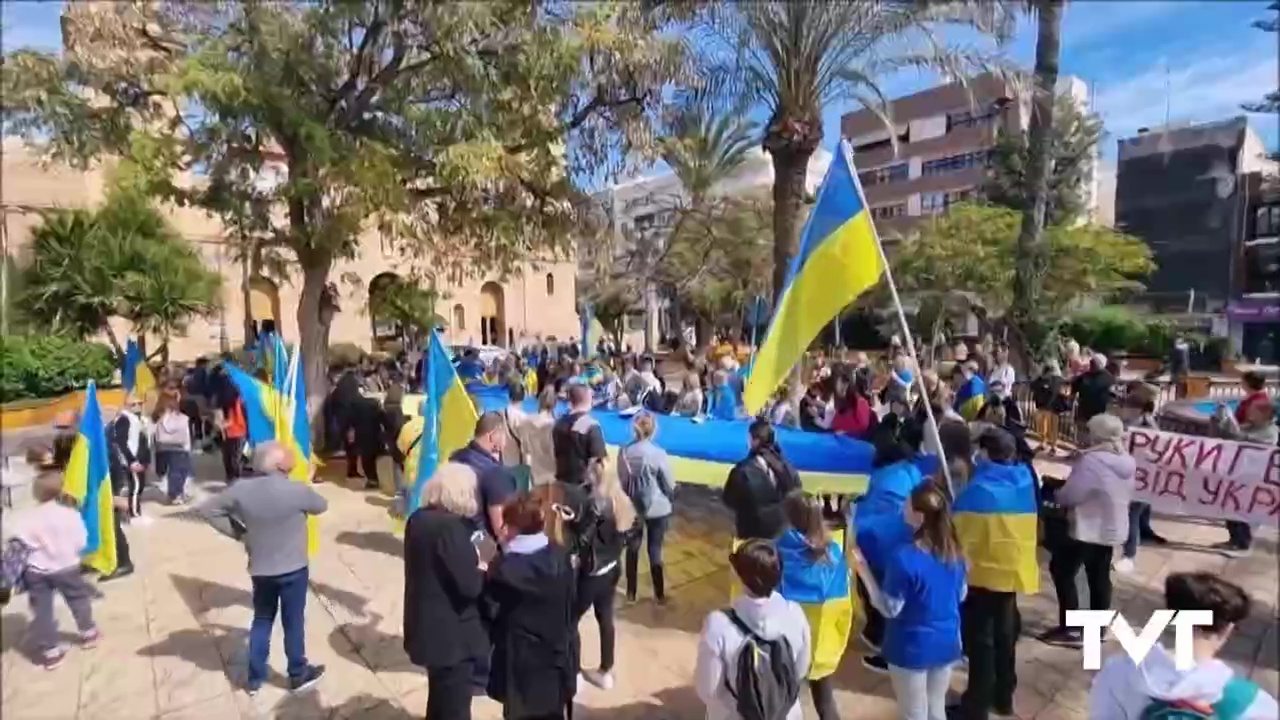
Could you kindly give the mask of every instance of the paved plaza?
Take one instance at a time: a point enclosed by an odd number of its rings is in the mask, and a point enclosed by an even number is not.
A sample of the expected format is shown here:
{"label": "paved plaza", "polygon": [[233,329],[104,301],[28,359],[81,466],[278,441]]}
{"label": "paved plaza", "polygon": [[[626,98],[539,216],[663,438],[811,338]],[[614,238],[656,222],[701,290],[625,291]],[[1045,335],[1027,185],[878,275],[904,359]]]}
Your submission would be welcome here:
{"label": "paved plaza", "polygon": [[[331,505],[321,524],[322,549],[311,565],[311,592],[305,625],[310,661],[327,665],[328,673],[316,689],[293,697],[286,692],[280,628],[274,632],[269,685],[253,700],[237,689],[243,679],[251,600],[243,550],[186,512],[149,503],[150,524],[128,529],[138,573],[102,587],[106,595],[94,607],[105,638],[96,650],[73,650],[62,668],[45,672],[25,656],[26,597],[19,597],[2,611],[2,717],[6,720],[97,720],[259,718],[357,718],[399,720],[423,716],[427,691],[424,672],[410,664],[401,647],[402,564],[400,542],[390,534],[385,497],[329,482],[319,486]],[[660,608],[646,598],[620,612],[616,687],[608,693],[588,686],[579,695],[577,718],[620,720],[694,720],[704,714],[691,685],[699,629],[706,612],[726,604],[728,523],[709,490],[683,487],[678,495],[680,513],[666,551],[673,604]],[[1134,574],[1117,577],[1117,605],[1131,618],[1140,619],[1161,605],[1162,579],[1170,572],[1208,569],[1244,586],[1258,602],[1254,613],[1227,646],[1224,657],[1273,693],[1278,690],[1276,533],[1264,531],[1249,558],[1229,560],[1202,548],[1226,537],[1219,525],[1156,520],[1157,529],[1178,543],[1168,548],[1142,548]],[[1043,645],[1025,636],[1019,647],[1019,679],[1016,702],[1019,717],[1048,720],[1084,719],[1089,675],[1080,668],[1080,653]],[[855,644],[837,674],[837,700],[844,718],[892,718],[896,709],[887,677],[863,669]],[[1056,609],[1046,571],[1041,595],[1021,599],[1026,636],[1045,628]],[[598,658],[596,625],[589,614],[582,624],[584,662]],[[500,708],[489,700],[476,700],[477,719],[500,719]],[[59,603],[60,627],[70,640],[74,629],[67,609]],[[199,493],[217,492],[221,482],[199,482]],[[219,476],[203,457],[201,477]],[[966,678],[958,671],[953,686],[962,688]]]}

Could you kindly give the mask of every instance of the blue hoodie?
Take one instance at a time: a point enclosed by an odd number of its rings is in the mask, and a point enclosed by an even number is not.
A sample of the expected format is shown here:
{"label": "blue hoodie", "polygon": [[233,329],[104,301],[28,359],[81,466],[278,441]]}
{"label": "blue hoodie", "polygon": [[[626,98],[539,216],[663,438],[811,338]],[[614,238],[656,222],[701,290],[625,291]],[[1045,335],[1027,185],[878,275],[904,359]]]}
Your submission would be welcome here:
{"label": "blue hoodie", "polygon": [[791,527],[774,542],[782,560],[782,576],[778,591],[785,599],[802,604],[821,604],[827,601],[848,597],[850,571],[845,557],[838,543],[831,541],[828,546],[825,560],[815,560],[803,534]]}
{"label": "blue hoodie", "polygon": [[855,541],[874,577],[879,581],[883,581],[885,565],[892,550],[903,543],[912,541],[913,532],[903,516],[903,509],[912,492],[924,481],[924,477],[910,460],[875,469],[870,476],[867,493],[859,499],[854,508],[853,524],[856,529]]}

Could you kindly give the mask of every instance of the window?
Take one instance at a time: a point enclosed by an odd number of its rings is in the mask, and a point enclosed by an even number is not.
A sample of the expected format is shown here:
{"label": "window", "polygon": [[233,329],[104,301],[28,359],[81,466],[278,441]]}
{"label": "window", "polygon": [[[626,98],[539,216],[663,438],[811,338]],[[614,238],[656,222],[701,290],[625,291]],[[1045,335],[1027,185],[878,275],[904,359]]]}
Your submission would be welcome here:
{"label": "window", "polygon": [[456,304],[453,309],[453,329],[456,331],[466,331],[465,320],[465,311],[463,305],[459,304]]}
{"label": "window", "polygon": [[966,128],[979,127],[984,127],[994,123],[999,114],[999,110],[983,111],[964,110],[947,114],[947,132]]}
{"label": "window", "polygon": [[878,168],[865,171],[859,174],[859,178],[864,187],[908,180],[908,163],[900,162]]}
{"label": "window", "polygon": [[906,203],[895,203],[895,204],[879,206],[871,208],[871,215],[874,220],[886,220],[906,215]]}
{"label": "window", "polygon": [[1259,294],[1280,293],[1280,241],[1263,240],[1245,243],[1243,251],[1244,259],[1244,274],[1242,290],[1244,294]]}
{"label": "window", "polygon": [[553,273],[547,273],[545,277],[546,296],[550,296],[554,295],[555,289],[555,279]]}
{"label": "window", "polygon": [[946,211],[951,206],[957,203],[974,199],[976,195],[975,189],[963,189],[953,191],[922,193],[921,198],[921,215],[939,214]]}
{"label": "window", "polygon": [[[856,146],[853,149],[855,154],[872,152],[892,148],[892,138],[884,138],[886,139],[867,142]],[[906,144],[910,142],[909,125],[897,137],[898,144]]]}
{"label": "window", "polygon": [[976,167],[984,167],[989,163],[990,152],[986,150],[971,152],[925,161],[922,166],[922,176],[933,176],[953,173]]}
{"label": "window", "polygon": [[635,217],[634,224],[635,230],[641,234],[650,230],[656,225],[658,216],[657,213],[648,213]]}
{"label": "window", "polygon": [[1280,235],[1280,205],[1265,205],[1257,208],[1255,212],[1255,220],[1253,238],[1259,238],[1273,237]]}

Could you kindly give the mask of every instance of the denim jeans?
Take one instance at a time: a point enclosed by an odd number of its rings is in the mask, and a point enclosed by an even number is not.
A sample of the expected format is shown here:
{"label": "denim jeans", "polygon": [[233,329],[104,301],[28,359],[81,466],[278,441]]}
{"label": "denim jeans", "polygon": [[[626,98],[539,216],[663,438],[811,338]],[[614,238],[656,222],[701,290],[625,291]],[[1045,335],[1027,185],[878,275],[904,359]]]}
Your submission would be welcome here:
{"label": "denim jeans", "polygon": [[1150,526],[1151,506],[1144,502],[1130,502],[1129,507],[1129,523],[1128,536],[1123,547],[1123,557],[1131,559],[1136,556],[1137,549],[1142,539],[1150,537],[1154,534]]}
{"label": "denim jeans", "polygon": [[191,476],[192,460],[190,451],[182,450],[159,450],[156,455],[155,467],[157,476],[167,477],[167,497],[172,501],[184,496],[187,479]]}
{"label": "denim jeans", "polygon": [[308,568],[304,567],[296,571],[274,576],[252,576],[254,615],[250,631],[248,669],[248,688],[259,688],[267,678],[267,665],[272,630],[278,608],[284,635],[284,648],[288,663],[287,672],[291,679],[301,679],[306,671],[304,612],[308,587]]}

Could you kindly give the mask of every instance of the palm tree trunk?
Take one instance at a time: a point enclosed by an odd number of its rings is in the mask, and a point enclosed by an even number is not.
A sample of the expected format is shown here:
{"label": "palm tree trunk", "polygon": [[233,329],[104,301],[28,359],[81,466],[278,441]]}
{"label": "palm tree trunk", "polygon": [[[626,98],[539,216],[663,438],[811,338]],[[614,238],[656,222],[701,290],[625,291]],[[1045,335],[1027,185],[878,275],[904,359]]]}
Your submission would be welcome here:
{"label": "palm tree trunk", "polygon": [[1037,315],[1036,307],[1043,275],[1042,238],[1048,195],[1050,141],[1052,136],[1055,89],[1059,73],[1061,30],[1064,0],[1035,0],[1034,5],[1037,14],[1038,26],[1034,75],[1034,92],[1028,137],[1027,206],[1024,210],[1017,248],[1017,272],[1015,277],[1012,319],[1024,338],[1033,342],[1038,336],[1033,327]]}
{"label": "palm tree trunk", "polygon": [[773,193],[773,229],[774,233],[772,291],[774,308],[778,308],[778,300],[785,285],[792,260],[796,251],[799,230],[798,225],[805,192],[805,182],[807,170],[812,151],[778,149],[770,152],[774,172]]}

